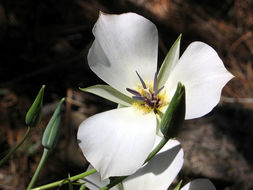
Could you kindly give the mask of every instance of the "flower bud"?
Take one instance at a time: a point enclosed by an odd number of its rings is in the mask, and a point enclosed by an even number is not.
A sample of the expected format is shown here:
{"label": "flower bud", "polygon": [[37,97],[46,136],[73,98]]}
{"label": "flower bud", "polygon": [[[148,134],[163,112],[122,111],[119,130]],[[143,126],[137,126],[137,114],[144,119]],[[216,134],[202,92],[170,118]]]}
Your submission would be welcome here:
{"label": "flower bud", "polygon": [[183,125],[184,120],[185,116],[185,87],[179,82],[175,93],[169,105],[162,118],[160,125],[160,129],[165,138],[172,138],[177,136]]}
{"label": "flower bud", "polygon": [[54,147],[57,141],[59,135],[59,131],[61,120],[61,115],[60,113],[62,104],[65,100],[65,98],[62,98],[57,107],[46,128],[43,135],[42,141],[42,145],[46,148],[50,150],[51,149]]}
{"label": "flower bud", "polygon": [[40,90],[37,96],[32,105],[28,111],[25,118],[25,123],[30,127],[36,127],[38,126],[40,122],[42,117],[42,113],[43,101],[45,85],[43,85]]}

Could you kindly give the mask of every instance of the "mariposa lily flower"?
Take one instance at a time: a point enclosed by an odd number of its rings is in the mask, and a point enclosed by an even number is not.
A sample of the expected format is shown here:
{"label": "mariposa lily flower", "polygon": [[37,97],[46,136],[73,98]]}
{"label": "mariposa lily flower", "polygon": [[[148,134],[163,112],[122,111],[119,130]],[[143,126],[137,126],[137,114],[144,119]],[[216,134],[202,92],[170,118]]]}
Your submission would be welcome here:
{"label": "mariposa lily flower", "polygon": [[157,116],[164,112],[169,104],[179,82],[185,85],[186,95],[186,114],[185,119],[191,119],[200,117],[210,112],[217,104],[220,98],[222,89],[227,82],[233,77],[225,68],[221,60],[214,49],[208,45],[202,42],[195,42],[191,43],[179,59],[180,36],[174,44],[166,57],[158,74],[157,72],[158,35],[156,26],[151,22],[145,18],[134,13],[127,13],[119,15],[110,15],[101,13],[93,29],[95,39],[88,53],[88,63],[92,71],[96,74],[109,85],[97,85],[83,89],[83,90],[103,97],[124,106],[119,109],[115,109],[94,115],[82,122],[79,128],[77,136],[80,146],[85,157],[101,175],[102,180],[111,176],[120,176],[129,175],[133,173],[142,166],[146,158],[151,151],[155,141],[155,137],[159,129],[157,129]]}
{"label": "mariposa lily flower", "polygon": [[[174,140],[169,140],[168,142],[151,161],[138,170],[137,172],[127,178],[120,184],[110,189],[113,190],[150,190],[167,190],[170,185],[176,177],[182,167],[183,163],[183,150],[180,145],[178,141]],[[214,186],[209,180],[203,179],[197,179],[185,185],[181,190],[215,190]],[[98,173],[95,173],[85,178],[83,181],[87,187],[91,190],[98,190],[109,183],[108,179],[102,181]],[[157,137],[156,142],[157,144],[159,141],[159,137]]]}

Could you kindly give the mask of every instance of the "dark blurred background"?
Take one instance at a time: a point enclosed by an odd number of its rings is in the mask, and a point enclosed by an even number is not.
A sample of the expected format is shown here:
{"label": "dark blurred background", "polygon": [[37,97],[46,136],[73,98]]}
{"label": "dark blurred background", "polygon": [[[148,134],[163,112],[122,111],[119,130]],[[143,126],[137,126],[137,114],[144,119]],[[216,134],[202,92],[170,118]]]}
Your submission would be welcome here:
{"label": "dark blurred background", "polygon": [[[236,77],[225,87],[220,104],[209,114],[203,118],[185,122],[184,129],[179,138],[185,151],[185,163],[178,179],[183,179],[184,183],[199,177],[207,177],[215,184],[218,190],[246,189],[253,189],[253,153],[252,149],[253,143],[253,70],[252,66],[253,56],[253,0],[247,0],[184,0],[109,0],[105,1],[99,0],[35,0],[0,0],[0,7],[0,151],[0,157],[4,156],[12,146],[16,144],[22,137],[27,129],[24,122],[25,114],[42,84],[46,85],[42,124],[37,128],[32,130],[32,134],[18,152],[0,170],[0,189],[24,189],[30,180],[42,154],[41,139],[42,133],[60,98],[67,97],[67,102],[63,110],[64,121],[62,125],[60,139],[54,152],[50,156],[45,166],[36,185],[40,185],[64,178],[84,171],[87,165],[77,145],[76,138],[76,133],[79,123],[87,117],[96,113],[115,107],[116,105],[95,96],[80,92],[79,87],[86,87],[94,84],[103,83],[87,66],[87,52],[94,38],[91,31],[100,11],[117,14],[127,12],[135,12],[151,20],[158,27],[159,35],[159,65],[174,41],[182,32],[181,53],[193,41],[199,40],[208,43],[217,51],[227,67]],[[61,189],[67,189],[64,185]]]}

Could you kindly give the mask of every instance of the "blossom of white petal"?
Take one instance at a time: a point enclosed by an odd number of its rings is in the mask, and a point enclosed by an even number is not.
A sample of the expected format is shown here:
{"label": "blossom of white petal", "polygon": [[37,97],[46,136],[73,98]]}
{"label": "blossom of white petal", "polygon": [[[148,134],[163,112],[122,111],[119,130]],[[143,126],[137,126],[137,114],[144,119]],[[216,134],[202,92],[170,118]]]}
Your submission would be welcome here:
{"label": "blossom of white petal", "polygon": [[135,72],[137,71],[144,80],[152,81],[157,68],[158,35],[156,26],[152,22],[141,16],[134,13],[127,13],[119,15],[110,15],[101,13],[93,29],[93,32],[95,39],[88,53],[88,63],[93,72],[94,72],[104,81],[117,90],[127,95],[131,95],[126,90],[126,88],[134,88],[140,82]]}
{"label": "blossom of white petal", "polygon": [[[133,13],[129,13],[118,15],[108,15],[101,13],[99,18],[94,27],[93,32],[95,39],[88,53],[88,62],[90,67],[99,77],[110,85],[114,89],[128,96],[131,94],[125,88],[135,88],[139,82],[136,72],[136,70],[145,81],[152,81],[157,67],[157,52],[158,40],[157,29],[153,23],[141,16]],[[84,121],[81,125],[78,132],[78,139],[81,141],[80,146],[86,158],[101,174],[103,179],[112,176],[119,176],[132,174],[142,165],[146,157],[151,150],[154,142],[156,130],[155,113],[144,114],[132,107],[109,111],[98,114]],[[176,56],[164,62],[174,64],[165,66],[161,73],[169,74],[167,82],[163,76],[159,75],[159,85],[163,85],[164,81],[166,81],[164,90],[160,93],[166,92],[169,101],[174,94],[178,82],[181,82],[186,88],[186,119],[190,119],[200,117],[211,111],[217,104],[220,98],[222,89],[227,82],[233,77],[225,68],[221,60],[213,48],[202,42],[195,42],[190,45],[179,60],[177,61],[179,53],[179,40],[173,51]],[[113,91],[106,89],[102,89],[104,95],[109,99],[129,105],[130,101],[126,98]],[[89,89],[94,93],[101,92],[101,89]]]}
{"label": "blossom of white petal", "polygon": [[[153,189],[162,190],[167,190],[170,185],[173,181],[181,169],[183,164],[183,150],[181,147],[179,142],[175,140],[169,140],[166,145],[162,148],[156,156],[149,161],[144,167],[140,168],[137,172],[126,179],[123,183],[124,190],[134,190],[132,189],[141,190],[155,190]],[[161,138],[157,136],[156,143],[160,142]]]}
{"label": "blossom of white petal", "polygon": [[79,139],[79,146],[81,147],[82,151],[86,158],[94,167],[94,168],[100,172],[102,179],[112,176],[122,176],[131,174],[141,167],[144,161],[150,152],[155,142],[156,124],[156,119],[155,114],[151,113],[147,114],[143,114],[142,112],[131,107],[126,107],[112,110],[97,114],[89,118],[82,122],[78,130],[77,139]]}
{"label": "blossom of white petal", "polygon": [[182,188],[180,189],[183,190],[216,190],[215,186],[214,186],[210,180],[206,179],[197,179],[195,180],[194,180],[188,183]]}
{"label": "blossom of white petal", "polygon": [[233,76],[233,75],[226,70],[222,61],[214,49],[208,45],[202,42],[194,42],[190,44],[181,57],[171,73],[165,85],[167,95],[168,95],[171,99],[176,89],[177,83],[180,82],[185,85],[186,93],[186,119],[191,119],[200,117],[210,112],[218,103],[220,99],[222,89],[225,85]]}

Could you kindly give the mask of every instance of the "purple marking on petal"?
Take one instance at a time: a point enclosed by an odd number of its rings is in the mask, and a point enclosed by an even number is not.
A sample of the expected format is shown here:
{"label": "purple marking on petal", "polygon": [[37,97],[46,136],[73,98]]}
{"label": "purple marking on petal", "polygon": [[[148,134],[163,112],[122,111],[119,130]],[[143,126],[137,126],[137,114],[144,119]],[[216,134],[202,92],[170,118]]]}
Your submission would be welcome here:
{"label": "purple marking on petal", "polygon": [[156,70],[154,78],[153,90],[154,92],[157,88],[157,72]]}
{"label": "purple marking on petal", "polygon": [[136,70],[136,72],[141,82],[144,89],[147,89],[146,85],[142,78],[140,76]]}
{"label": "purple marking on petal", "polygon": [[155,92],[154,95],[156,96],[164,87],[165,86],[162,87]]}
{"label": "purple marking on petal", "polygon": [[134,96],[131,98],[137,99],[135,100],[145,101],[145,97],[139,96]]}
{"label": "purple marking on petal", "polygon": [[134,95],[138,96],[142,96],[141,95],[139,92],[129,88],[126,88],[126,90]]}

